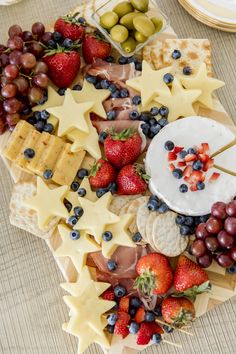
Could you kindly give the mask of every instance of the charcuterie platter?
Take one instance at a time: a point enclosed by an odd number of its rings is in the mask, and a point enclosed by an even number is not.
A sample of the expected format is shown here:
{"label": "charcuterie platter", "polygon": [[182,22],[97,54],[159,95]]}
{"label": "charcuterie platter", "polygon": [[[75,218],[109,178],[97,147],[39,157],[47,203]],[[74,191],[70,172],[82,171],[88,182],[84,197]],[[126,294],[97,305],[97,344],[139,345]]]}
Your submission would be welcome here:
{"label": "charcuterie platter", "polygon": [[100,1],[86,2],[69,14],[59,18],[48,28],[38,22],[33,24],[30,32],[17,25],[10,26],[8,44],[0,46],[1,79],[0,128],[0,144],[1,156],[14,181],[9,213],[10,223],[46,241],[66,281],[61,286],[64,293],[63,299],[68,308],[68,316],[61,328],[78,339],[78,353],[82,354],[92,343],[98,343],[106,354],[133,354],[153,345],[169,345],[181,347],[180,343],[171,342],[168,338],[169,332],[178,331],[183,335],[191,335],[190,322],[236,294],[236,168],[233,162],[236,154],[236,132],[234,124],[215,94],[225,84],[214,75],[211,44],[208,39],[178,38],[165,15],[150,0],[131,1]]}

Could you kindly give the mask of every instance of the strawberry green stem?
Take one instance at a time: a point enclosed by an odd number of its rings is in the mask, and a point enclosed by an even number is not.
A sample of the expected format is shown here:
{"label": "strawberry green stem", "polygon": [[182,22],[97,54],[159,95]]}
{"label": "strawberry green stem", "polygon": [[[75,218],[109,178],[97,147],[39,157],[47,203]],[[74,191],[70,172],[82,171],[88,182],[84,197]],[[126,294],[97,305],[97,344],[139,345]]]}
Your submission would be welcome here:
{"label": "strawberry green stem", "polygon": [[153,293],[152,292],[156,287],[156,277],[150,270],[146,270],[146,271],[142,273],[143,274],[138,277],[137,277],[134,284],[134,288],[139,290],[142,294],[149,296]]}

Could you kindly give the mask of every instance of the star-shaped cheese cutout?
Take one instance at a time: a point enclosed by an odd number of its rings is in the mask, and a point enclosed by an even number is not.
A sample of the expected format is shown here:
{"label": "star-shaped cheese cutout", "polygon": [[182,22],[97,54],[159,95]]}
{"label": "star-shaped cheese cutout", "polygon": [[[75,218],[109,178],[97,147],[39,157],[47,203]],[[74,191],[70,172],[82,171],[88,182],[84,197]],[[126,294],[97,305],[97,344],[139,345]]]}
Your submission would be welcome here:
{"label": "star-shaped cheese cutout", "polygon": [[102,240],[102,252],[103,256],[107,258],[111,258],[112,255],[116,250],[118,246],[136,247],[136,245],[132,240],[130,234],[128,230],[129,226],[132,222],[134,218],[134,214],[125,214],[120,217],[120,221],[117,223],[110,225],[107,226],[107,231],[111,232],[113,236],[111,240],[106,242],[107,241]]}
{"label": "star-shaped cheese cutout", "polygon": [[68,191],[69,187],[65,186],[58,187],[54,189],[50,189],[40,177],[37,177],[37,191],[35,195],[25,200],[23,203],[25,206],[36,211],[38,218],[38,225],[40,229],[44,229],[44,228],[48,223],[53,216],[57,216],[63,218],[68,218],[68,212],[63,202],[65,196]]}
{"label": "star-shaped cheese cutout", "polygon": [[58,136],[64,136],[69,132],[74,129],[78,129],[85,133],[89,133],[89,129],[85,117],[86,113],[90,111],[93,106],[93,101],[86,102],[82,103],[77,103],[74,99],[72,94],[72,90],[67,89],[65,95],[64,101],[62,105],[48,108],[47,111],[55,116],[59,121],[58,132]]}
{"label": "star-shaped cheese cutout", "polygon": [[70,309],[70,312],[72,316],[68,324],[68,329],[74,332],[78,332],[84,328],[84,325],[93,330],[99,335],[103,334],[102,315],[105,313],[117,304],[113,301],[109,301],[98,297],[96,293],[96,289],[94,284],[90,284],[84,291],[80,296],[64,296],[63,298],[65,302]]}
{"label": "star-shaped cheese cutout", "polygon": [[72,240],[70,236],[71,229],[65,225],[59,225],[58,230],[62,239],[62,243],[59,247],[54,254],[57,257],[69,257],[74,265],[79,274],[85,265],[87,259],[87,255],[92,252],[96,252],[100,250],[100,246],[95,242],[93,238],[88,235],[85,231],[80,231],[80,238],[76,240]]}
{"label": "star-shaped cheese cutout", "polygon": [[84,211],[84,213],[75,226],[74,229],[79,230],[84,230],[95,237],[95,239],[100,245],[102,238],[102,234],[106,229],[106,225],[112,224],[120,221],[120,218],[116,215],[109,211],[109,206],[113,197],[112,198],[112,193],[108,192],[95,202],[92,202],[85,198],[79,197],[79,202]]}
{"label": "star-shaped cheese cutout", "polygon": [[168,119],[169,123],[174,121],[180,117],[195,116],[196,113],[193,107],[193,104],[198,98],[201,94],[201,90],[188,90],[183,88],[179,80],[175,78],[172,85],[171,91],[167,95],[165,94],[156,97],[154,100],[161,104],[168,107],[169,111]]}
{"label": "star-shaped cheese cutout", "polygon": [[101,282],[97,282],[93,280],[88,266],[84,266],[82,270],[79,274],[79,278],[77,282],[73,283],[66,282],[61,284],[61,287],[68,292],[73,296],[80,296],[86,289],[89,286],[93,283],[95,286],[97,296],[99,296],[108,289],[111,285],[110,283]]}
{"label": "star-shaped cheese cutout", "polygon": [[40,105],[38,105],[32,108],[33,111],[41,111],[46,110],[51,107],[61,106],[63,104],[64,100],[64,96],[60,96],[54,88],[50,86],[48,86],[48,99],[44,104]]}
{"label": "star-shaped cheese cutout", "polygon": [[73,91],[72,93],[77,103],[80,103],[89,101],[93,101],[94,103],[92,108],[91,111],[96,114],[102,118],[107,119],[106,113],[104,108],[103,106],[103,102],[109,97],[111,93],[109,90],[101,89],[96,89],[93,84],[91,84],[86,80],[84,80],[83,87],[81,91]]}
{"label": "star-shaped cheese cutout", "polygon": [[197,73],[188,77],[181,77],[181,81],[184,87],[188,89],[198,89],[202,91],[201,95],[198,99],[198,101],[205,105],[206,107],[213,108],[213,102],[212,93],[217,89],[225,85],[225,83],[224,82],[214,78],[208,76],[207,73],[207,68],[205,63],[202,63]]}
{"label": "star-shaped cheese cutout", "polygon": [[73,142],[71,149],[72,152],[76,152],[81,150],[85,150],[86,151],[93,157],[97,160],[102,157],[101,156],[101,150],[99,145],[99,141],[98,134],[96,128],[92,125],[89,114],[86,114],[85,119],[87,123],[89,131],[89,133],[88,134],[78,130],[79,129],[75,129],[71,131],[67,134],[67,138],[71,141]]}
{"label": "star-shaped cheese cutout", "polygon": [[137,91],[141,92],[142,105],[145,106],[149,104],[153,100],[155,96],[162,94],[168,94],[169,92],[168,86],[166,84],[163,79],[164,75],[171,72],[172,67],[167,67],[157,71],[152,69],[146,61],[143,61],[142,75],[126,81],[126,84]]}

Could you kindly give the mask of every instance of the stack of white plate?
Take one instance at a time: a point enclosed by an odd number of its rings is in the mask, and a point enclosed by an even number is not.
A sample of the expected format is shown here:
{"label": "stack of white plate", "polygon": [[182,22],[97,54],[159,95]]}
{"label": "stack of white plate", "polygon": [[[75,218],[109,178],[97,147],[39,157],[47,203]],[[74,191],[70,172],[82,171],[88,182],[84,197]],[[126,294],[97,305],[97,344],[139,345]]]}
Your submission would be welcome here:
{"label": "stack of white plate", "polygon": [[201,22],[209,26],[223,31],[230,32],[236,32],[236,0],[178,0],[181,5],[185,8],[188,13]]}

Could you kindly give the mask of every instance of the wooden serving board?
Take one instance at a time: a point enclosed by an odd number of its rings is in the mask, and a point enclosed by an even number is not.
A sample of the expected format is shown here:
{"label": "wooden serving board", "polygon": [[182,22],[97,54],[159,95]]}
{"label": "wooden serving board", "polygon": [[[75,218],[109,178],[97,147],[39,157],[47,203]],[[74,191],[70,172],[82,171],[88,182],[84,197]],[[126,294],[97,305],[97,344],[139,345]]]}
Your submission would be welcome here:
{"label": "wooden serving board", "polygon": [[[235,295],[236,295],[236,276],[226,274],[225,270],[215,263],[207,270],[212,286],[211,292],[199,295],[195,303],[197,318],[216,306],[226,301]],[[135,354],[141,350],[146,349],[147,346],[138,346],[135,342],[135,336],[129,336],[122,341],[119,336],[113,335],[110,350],[104,350],[104,353],[111,354]],[[226,125],[236,134],[236,128],[233,121],[229,116],[217,98],[218,97],[214,97],[214,111],[200,106],[195,106],[199,115],[206,116]],[[11,133],[7,132],[4,135],[0,136],[0,154],[14,182],[23,181],[29,181],[33,176],[20,170],[20,169],[9,161],[3,156],[2,151]],[[65,280],[71,282],[76,281],[78,274],[69,258],[67,256],[62,258],[55,258]],[[85,0],[82,5],[75,9],[73,12],[80,12],[87,20],[87,22],[91,23],[91,15],[94,10],[100,6],[103,0],[94,0],[89,3]],[[45,241],[53,255],[55,251],[60,245],[61,241],[60,235],[56,229],[48,240]],[[168,38],[176,38],[177,36],[171,27],[170,27],[155,40],[162,40]],[[150,46],[154,44],[150,42]]]}

